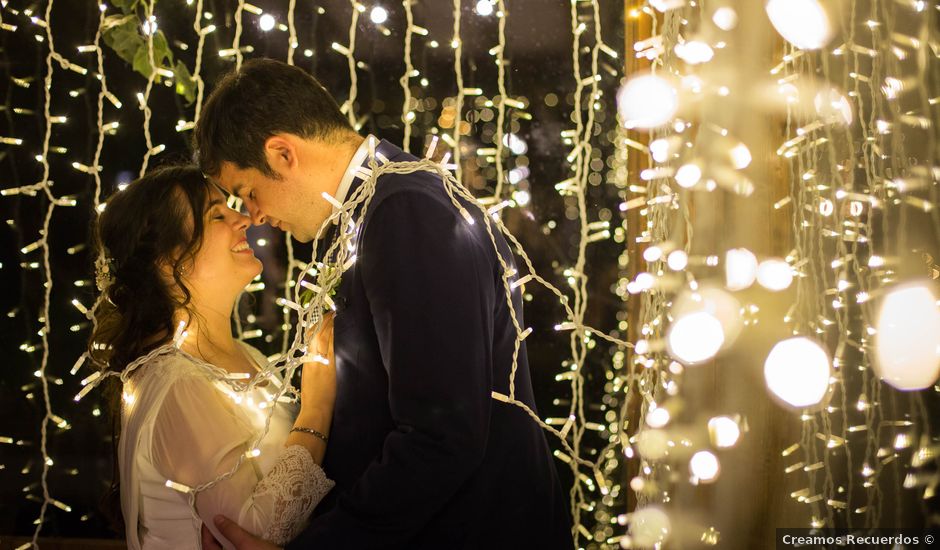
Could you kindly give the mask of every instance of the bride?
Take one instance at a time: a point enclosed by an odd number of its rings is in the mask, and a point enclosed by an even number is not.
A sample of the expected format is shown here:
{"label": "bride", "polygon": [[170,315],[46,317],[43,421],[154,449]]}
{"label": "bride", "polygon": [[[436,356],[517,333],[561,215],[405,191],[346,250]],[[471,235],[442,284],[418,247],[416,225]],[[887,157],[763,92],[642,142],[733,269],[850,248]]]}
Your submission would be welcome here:
{"label": "bride", "polygon": [[[271,398],[283,380],[269,380],[237,395],[232,386],[247,383],[268,361],[259,351],[232,337],[231,318],[238,294],[263,270],[245,238],[250,219],[226,206],[225,197],[193,167],[168,167],[153,171],[113,195],[97,224],[99,285],[104,294],[95,312],[97,321],[88,352],[108,372],[121,373],[121,432],[116,454],[120,470],[120,497],[128,547],[132,550],[198,549],[202,522],[225,547],[232,547],[208,520],[217,514],[228,515],[265,539],[284,544],[303,529],[314,506],[334,486],[319,466],[325,453],[335,394],[331,317],[325,320],[315,339],[317,353],[329,359],[329,366],[313,362],[303,365],[300,409]],[[269,414],[271,418],[267,434],[258,442]]]}

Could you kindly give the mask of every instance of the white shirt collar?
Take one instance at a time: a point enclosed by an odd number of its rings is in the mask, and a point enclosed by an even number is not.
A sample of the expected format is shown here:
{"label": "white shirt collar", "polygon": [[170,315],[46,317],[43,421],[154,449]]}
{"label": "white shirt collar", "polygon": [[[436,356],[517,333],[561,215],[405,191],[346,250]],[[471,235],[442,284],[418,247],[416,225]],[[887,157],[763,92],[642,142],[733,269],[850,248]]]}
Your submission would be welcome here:
{"label": "white shirt collar", "polygon": [[[363,141],[353,156],[339,184],[335,198],[339,204],[344,203],[353,181],[357,177],[357,173],[367,158],[369,150],[369,139],[375,139],[372,135],[368,135]],[[334,213],[338,210],[334,205],[333,211]]]}

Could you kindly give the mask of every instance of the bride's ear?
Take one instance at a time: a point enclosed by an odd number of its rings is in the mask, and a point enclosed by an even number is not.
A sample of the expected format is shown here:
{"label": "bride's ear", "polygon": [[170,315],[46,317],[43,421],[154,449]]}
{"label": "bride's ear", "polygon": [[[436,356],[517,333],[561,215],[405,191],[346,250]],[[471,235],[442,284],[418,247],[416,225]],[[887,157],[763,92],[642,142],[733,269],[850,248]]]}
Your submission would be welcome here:
{"label": "bride's ear", "polygon": [[156,266],[161,275],[168,283],[175,284],[175,279],[174,274],[184,279],[188,273],[192,270],[193,263],[192,259],[182,258],[179,256],[159,260]]}

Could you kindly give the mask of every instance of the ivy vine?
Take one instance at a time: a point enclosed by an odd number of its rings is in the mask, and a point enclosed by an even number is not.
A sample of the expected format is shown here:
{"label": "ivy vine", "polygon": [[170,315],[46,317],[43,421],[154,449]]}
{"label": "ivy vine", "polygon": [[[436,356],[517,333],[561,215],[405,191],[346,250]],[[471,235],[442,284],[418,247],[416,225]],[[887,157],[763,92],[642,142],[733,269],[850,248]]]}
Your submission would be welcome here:
{"label": "ivy vine", "polygon": [[[189,105],[195,100],[196,84],[186,65],[180,60],[174,61],[173,54],[162,31],[153,32],[153,65],[151,65],[147,36],[143,32],[143,23],[137,9],[143,4],[143,0],[112,0],[112,4],[121,9],[122,14],[105,17],[102,29],[102,35],[106,45],[113,50],[137,72],[149,79],[156,69],[170,70],[174,75],[176,93],[183,96]],[[158,72],[156,79],[160,77]]]}

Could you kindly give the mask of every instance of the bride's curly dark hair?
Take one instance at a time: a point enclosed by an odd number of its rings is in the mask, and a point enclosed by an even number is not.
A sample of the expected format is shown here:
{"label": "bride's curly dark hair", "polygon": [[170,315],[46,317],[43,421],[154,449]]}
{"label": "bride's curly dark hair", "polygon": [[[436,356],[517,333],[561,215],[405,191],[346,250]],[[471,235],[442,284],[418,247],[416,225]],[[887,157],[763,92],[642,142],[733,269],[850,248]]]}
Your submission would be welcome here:
{"label": "bride's curly dark hair", "polygon": [[126,365],[152,349],[169,341],[175,332],[174,313],[189,304],[191,295],[182,278],[183,267],[194,258],[202,242],[204,230],[204,213],[209,199],[210,185],[199,170],[192,166],[166,166],[152,171],[111,196],[95,227],[96,253],[104,253],[109,262],[110,282],[95,312],[96,326],[89,343],[89,355],[100,365],[107,365],[108,370],[121,371]]}
{"label": "bride's curly dark hair", "polygon": [[[171,340],[175,332],[174,314],[189,305],[191,294],[182,277],[183,267],[190,264],[201,246],[204,232],[204,213],[209,202],[210,184],[195,166],[167,166],[153,170],[110,197],[94,228],[95,254],[103,254],[107,259],[110,283],[106,286],[94,312],[96,323],[88,344],[88,353],[97,365],[104,370],[120,372],[132,361]],[[116,531],[123,532],[118,486],[117,444],[120,428],[121,384],[111,377],[112,384],[106,390],[111,416],[115,474],[111,489],[100,507]]]}

